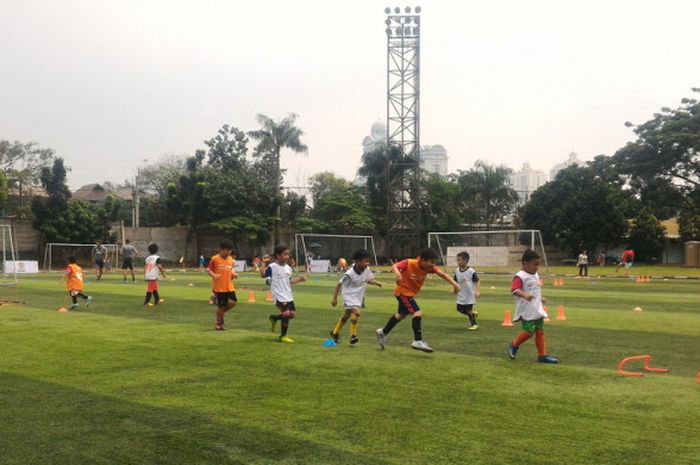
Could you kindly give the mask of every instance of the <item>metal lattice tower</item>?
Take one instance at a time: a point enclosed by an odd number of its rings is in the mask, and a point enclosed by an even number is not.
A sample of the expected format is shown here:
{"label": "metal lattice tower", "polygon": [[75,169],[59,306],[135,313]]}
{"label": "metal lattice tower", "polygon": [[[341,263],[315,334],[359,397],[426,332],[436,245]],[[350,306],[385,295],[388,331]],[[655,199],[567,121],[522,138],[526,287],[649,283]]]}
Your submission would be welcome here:
{"label": "metal lattice tower", "polygon": [[417,6],[412,14],[410,6],[403,9],[397,7],[393,9],[386,7],[387,61],[387,148],[389,157],[395,149],[398,153],[389,164],[388,177],[389,252],[394,257],[416,256],[421,246],[420,233],[420,162],[420,16],[421,8]]}

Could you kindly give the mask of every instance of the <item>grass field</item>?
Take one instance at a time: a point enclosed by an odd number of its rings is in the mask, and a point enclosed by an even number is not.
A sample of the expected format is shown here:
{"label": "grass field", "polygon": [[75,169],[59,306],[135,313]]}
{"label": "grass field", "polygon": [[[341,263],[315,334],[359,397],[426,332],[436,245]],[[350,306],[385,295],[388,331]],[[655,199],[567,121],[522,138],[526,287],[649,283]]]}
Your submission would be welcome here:
{"label": "grass field", "polygon": [[[484,275],[479,332],[466,332],[464,318],[456,312],[448,288],[435,279],[427,283],[419,301],[425,311],[424,336],[437,352],[426,354],[410,350],[411,325],[403,321],[390,336],[386,352],[378,351],[373,333],[395,309],[389,275],[381,275],[385,289],[370,288],[360,326],[360,346],[348,348],[346,331],[342,346],[327,349],[321,345],[340,313],[329,305],[335,277],[315,278],[294,288],[299,317],[291,322],[290,333],[297,343],[290,345],[277,342],[266,321],[271,309],[258,278],[248,274],[238,281],[240,304],[227,318],[228,332],[213,332],[213,307],[207,304],[209,280],[202,274],[171,273],[160,287],[166,304],[153,308],[142,307],[143,283],[124,285],[116,274],[85,286],[96,299],[91,308],[63,314],[55,310],[70,303],[57,274],[23,278],[17,287],[3,289],[0,298],[26,301],[25,305],[0,305],[0,464],[464,464],[700,464],[700,386],[694,378],[700,367],[700,282],[656,280],[644,285],[621,279],[566,280],[565,287],[544,287],[552,310],[563,303],[568,319],[547,324],[549,352],[561,359],[560,365],[537,365],[534,344],[529,340],[513,362],[506,358],[505,348],[519,328],[501,328],[504,310],[512,307],[507,276]],[[671,373],[634,378],[617,376],[615,366],[622,357],[650,353],[656,365],[671,368]],[[245,303],[250,288],[256,289],[257,304]]]}

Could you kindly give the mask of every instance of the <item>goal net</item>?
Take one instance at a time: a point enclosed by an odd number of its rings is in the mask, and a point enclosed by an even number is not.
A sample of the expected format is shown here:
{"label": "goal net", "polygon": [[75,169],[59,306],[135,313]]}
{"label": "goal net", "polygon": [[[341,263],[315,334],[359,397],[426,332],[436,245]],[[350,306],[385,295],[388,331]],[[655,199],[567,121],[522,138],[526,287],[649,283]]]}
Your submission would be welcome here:
{"label": "goal net", "polygon": [[533,250],[541,256],[545,271],[549,272],[547,259],[540,230],[498,230],[494,231],[435,232],[428,233],[428,245],[436,250],[440,257],[442,265],[449,267],[456,266],[456,258],[458,253],[464,251],[468,252],[470,256],[470,264],[481,269],[510,270],[519,266],[522,255],[528,249]]}
{"label": "goal net", "polygon": [[348,264],[352,264],[352,256],[357,249],[366,249],[370,255],[370,264],[374,266],[378,265],[377,256],[373,236],[359,235],[310,234],[297,233],[295,237],[295,255],[297,265],[305,266],[309,272],[324,272],[337,270],[340,259],[345,259]]}
{"label": "goal net", "polygon": [[[46,271],[64,270],[67,262],[67,258],[71,256],[75,257],[78,264],[85,268],[91,268],[95,265],[92,256],[92,251],[96,244],[49,243],[47,243],[45,249],[43,269]],[[119,246],[116,244],[102,244],[107,250],[112,270],[120,268],[119,257]]]}
{"label": "goal net", "polygon": [[16,258],[11,225],[0,225],[0,230],[2,250],[2,262],[1,266],[2,274],[0,278],[0,285],[5,286],[17,284],[17,275]]}

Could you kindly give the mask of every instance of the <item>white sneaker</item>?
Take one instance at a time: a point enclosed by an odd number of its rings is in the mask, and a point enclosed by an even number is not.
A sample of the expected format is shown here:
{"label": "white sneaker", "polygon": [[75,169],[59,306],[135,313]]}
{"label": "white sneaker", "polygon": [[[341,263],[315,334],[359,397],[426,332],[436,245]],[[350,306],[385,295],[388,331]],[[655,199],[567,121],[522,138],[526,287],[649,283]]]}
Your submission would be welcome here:
{"label": "white sneaker", "polygon": [[92,296],[88,296],[88,298],[86,300],[86,307],[89,307],[91,304],[93,299]]}
{"label": "white sneaker", "polygon": [[429,353],[431,353],[435,351],[425,342],[421,340],[419,341],[413,341],[412,346],[413,349],[418,350]]}
{"label": "white sneaker", "polygon": [[377,338],[377,342],[381,349],[383,350],[385,349],[386,341],[386,336],[383,332],[383,328],[378,328],[376,331]]}

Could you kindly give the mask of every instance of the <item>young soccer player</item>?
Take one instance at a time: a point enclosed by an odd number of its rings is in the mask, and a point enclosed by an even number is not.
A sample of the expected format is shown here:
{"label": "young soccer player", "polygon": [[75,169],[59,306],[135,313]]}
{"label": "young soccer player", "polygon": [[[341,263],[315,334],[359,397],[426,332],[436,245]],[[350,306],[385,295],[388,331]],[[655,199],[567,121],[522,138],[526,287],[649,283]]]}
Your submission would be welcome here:
{"label": "young soccer player", "polygon": [[296,310],[291,285],[307,281],[306,276],[300,276],[293,278],[293,271],[288,263],[290,259],[290,251],[288,247],[284,245],[277,245],[274,250],[274,261],[271,262],[270,257],[266,256],[263,260],[263,266],[261,269],[261,276],[269,279],[272,294],[279,312],[277,315],[270,315],[269,319],[271,326],[271,331],[275,332],[276,322],[281,321],[281,333],[279,338],[280,342],[291,343],[295,342],[287,335],[290,320],[296,316]]}
{"label": "young soccer player", "polygon": [[548,316],[543,307],[546,300],[541,293],[540,279],[537,271],[540,264],[540,256],[532,250],[527,250],[522,257],[522,268],[514,277],[512,283],[512,293],[515,297],[516,307],[514,321],[522,321],[523,331],[508,345],[508,354],[511,359],[515,358],[522,343],[534,336],[538,354],[538,362],[545,363],[558,363],[557,359],[546,352],[544,329],[544,318]]}
{"label": "young soccer player", "polygon": [[617,273],[623,265],[625,269],[625,275],[628,275],[630,269],[633,265],[635,257],[635,253],[631,246],[627,246],[622,255],[620,262],[616,267],[615,272]]}
{"label": "young soccer player", "polygon": [[466,329],[473,331],[478,329],[478,325],[474,308],[476,300],[480,298],[480,293],[481,285],[480,280],[475,270],[469,266],[470,255],[465,251],[457,253],[457,269],[455,270],[454,279],[459,285],[461,289],[457,296],[457,300],[456,305],[457,311],[467,316],[471,325]]}
{"label": "young soccer player", "polygon": [[[161,258],[157,255],[158,247],[155,243],[148,246],[148,251],[150,254],[145,260],[145,271],[144,275],[147,283],[147,291],[145,296],[144,305],[152,306],[160,304],[164,302],[164,299],[161,299],[158,292],[158,280],[159,276],[165,277],[165,273],[161,263]],[[152,296],[154,299],[154,303],[150,302]]]}
{"label": "young soccer player", "polygon": [[123,281],[125,285],[127,282],[127,270],[131,271],[132,282],[135,283],[135,279],[134,266],[133,260],[138,256],[138,253],[134,246],[130,244],[130,240],[126,239],[124,245],[121,250],[123,258],[122,266],[123,276]]}
{"label": "young soccer player", "polygon": [[233,282],[238,276],[234,270],[233,245],[229,240],[224,240],[219,245],[219,252],[211,258],[208,267],[208,272],[212,279],[212,289],[216,297],[216,303],[217,307],[216,316],[215,330],[222,331],[226,329],[224,326],[224,315],[237,304],[237,299]]}
{"label": "young soccer player", "polygon": [[343,274],[335,288],[331,303],[334,308],[337,305],[338,295],[342,288],[344,308],[343,314],[330,334],[331,337],[337,344],[340,340],[340,332],[349,318],[351,322],[350,331],[350,345],[356,345],[359,341],[357,335],[359,318],[361,314],[361,308],[364,302],[364,297],[367,284],[371,284],[379,287],[383,286],[380,282],[376,281],[373,274],[369,268],[370,253],[364,249],[358,249],[353,256],[353,266]]}
{"label": "young soccer player", "polygon": [[453,294],[460,293],[460,287],[451,277],[436,266],[437,254],[433,249],[424,249],[417,259],[405,259],[392,265],[392,270],[395,274],[396,284],[394,294],[398,302],[398,310],[388,321],[384,327],[376,330],[378,344],[382,350],[385,348],[387,336],[396,324],[408,315],[412,315],[412,325],[414,336],[412,348],[426,352],[433,352],[432,348],[423,340],[421,324],[423,314],[414,298],[420,291],[426,277],[430,274],[436,274],[453,286]]}
{"label": "young soccer player", "polygon": [[72,303],[69,308],[72,310],[79,308],[77,298],[79,297],[86,301],[86,307],[89,307],[92,301],[92,297],[83,293],[84,285],[82,268],[76,263],[75,257],[71,256],[67,260],[67,264],[64,276]]}

